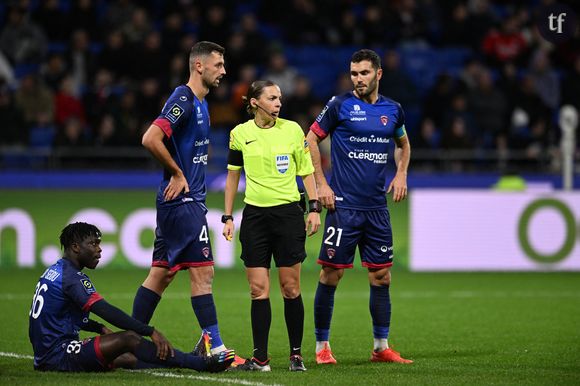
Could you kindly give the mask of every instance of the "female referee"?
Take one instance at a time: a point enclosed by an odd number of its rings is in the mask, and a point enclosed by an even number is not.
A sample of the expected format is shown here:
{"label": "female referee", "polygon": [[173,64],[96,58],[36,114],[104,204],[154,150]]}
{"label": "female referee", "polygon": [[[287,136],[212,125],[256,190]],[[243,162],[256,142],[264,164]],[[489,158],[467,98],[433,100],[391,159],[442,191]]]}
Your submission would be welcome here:
{"label": "female referee", "polygon": [[[306,257],[305,246],[306,232],[310,236],[319,229],[321,205],[318,200],[313,174],[314,170],[302,129],[296,122],[278,118],[281,106],[281,92],[279,87],[271,81],[255,81],[249,88],[247,96],[243,98],[247,111],[253,118],[235,127],[230,134],[227,178],[225,192],[225,214],[221,217],[224,224],[223,234],[229,241],[233,237],[234,227],[232,214],[235,195],[237,191],[242,167],[246,174],[245,205],[240,230],[241,258],[244,262],[251,293],[251,318],[254,349],[252,358],[232,369],[250,371],[270,371],[268,352],[268,338],[271,321],[269,270],[272,256],[279,271],[279,280],[284,302],[284,311],[290,346],[290,371],[306,371],[300,351],[303,335],[304,311],[300,288],[300,278],[301,264]],[[309,199],[309,212],[305,225],[304,210],[299,204],[300,198],[295,176],[301,176]]]}

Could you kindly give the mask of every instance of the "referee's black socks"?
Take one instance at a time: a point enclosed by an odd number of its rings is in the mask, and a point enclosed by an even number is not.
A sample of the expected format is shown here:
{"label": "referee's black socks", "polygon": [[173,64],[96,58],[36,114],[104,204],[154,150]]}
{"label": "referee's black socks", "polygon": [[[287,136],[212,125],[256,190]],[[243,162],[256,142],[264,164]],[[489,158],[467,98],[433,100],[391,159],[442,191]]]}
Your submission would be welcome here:
{"label": "referee's black socks", "polygon": [[254,346],[253,357],[262,363],[268,361],[268,339],[271,322],[271,307],[269,298],[267,299],[258,299],[252,300],[251,307],[251,316],[253,340]]}
{"label": "referee's black socks", "polygon": [[301,345],[303,337],[304,315],[304,308],[301,294],[297,298],[291,299],[284,298],[284,311],[290,346],[290,356],[295,355],[301,355]]}

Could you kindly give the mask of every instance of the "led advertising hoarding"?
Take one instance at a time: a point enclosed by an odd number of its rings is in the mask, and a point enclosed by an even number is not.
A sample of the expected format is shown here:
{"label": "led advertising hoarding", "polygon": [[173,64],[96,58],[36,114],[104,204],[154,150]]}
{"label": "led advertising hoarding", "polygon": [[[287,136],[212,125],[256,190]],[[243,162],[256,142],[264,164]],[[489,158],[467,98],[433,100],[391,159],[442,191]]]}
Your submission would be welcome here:
{"label": "led advertising hoarding", "polygon": [[525,193],[512,193],[477,190],[426,190],[413,190],[410,206],[410,269],[417,271],[580,271],[580,193],[575,192]]}

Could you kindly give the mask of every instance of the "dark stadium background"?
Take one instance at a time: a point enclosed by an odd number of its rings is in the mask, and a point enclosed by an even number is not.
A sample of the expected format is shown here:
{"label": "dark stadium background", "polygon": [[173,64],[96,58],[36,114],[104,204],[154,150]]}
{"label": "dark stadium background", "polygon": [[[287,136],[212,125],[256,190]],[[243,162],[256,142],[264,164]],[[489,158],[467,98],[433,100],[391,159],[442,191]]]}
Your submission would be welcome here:
{"label": "dark stadium background", "polygon": [[[448,0],[335,1],[327,0],[262,1],[116,0],[8,0],[0,3],[0,166],[2,170],[119,169],[157,169],[156,165],[140,147],[140,136],[155,117],[171,89],[187,80],[187,53],[197,40],[213,40],[226,47],[227,76],[221,86],[208,96],[213,129],[209,171],[219,173],[224,171],[228,132],[236,124],[246,119],[240,100],[251,80],[268,77],[280,83],[284,96],[283,117],[298,121],[306,131],[330,96],[350,89],[347,73],[351,53],[362,46],[376,49],[384,59],[381,92],[403,104],[413,150],[413,172],[490,173],[497,175],[503,172],[558,174],[560,166],[558,111],[566,103],[580,108],[580,41],[577,35],[560,45],[551,45],[537,33],[535,18],[541,6],[555,3],[550,0]],[[574,6],[575,1],[560,1]]]}

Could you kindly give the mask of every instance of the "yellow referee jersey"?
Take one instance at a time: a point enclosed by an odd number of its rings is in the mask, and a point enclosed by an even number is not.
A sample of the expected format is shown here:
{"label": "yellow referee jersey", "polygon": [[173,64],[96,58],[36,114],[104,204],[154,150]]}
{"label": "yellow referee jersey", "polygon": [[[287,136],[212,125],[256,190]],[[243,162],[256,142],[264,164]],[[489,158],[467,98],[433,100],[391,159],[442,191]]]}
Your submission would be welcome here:
{"label": "yellow referee jersey", "polygon": [[[308,146],[301,128],[296,122],[278,118],[274,126],[266,129],[258,127],[253,119],[238,125],[231,131],[229,145],[230,150],[243,152],[243,166],[246,177],[245,203],[261,207],[269,207],[299,201],[299,194],[295,177],[312,174],[314,170]],[[239,170],[243,167],[230,164],[226,167],[230,170]]]}

